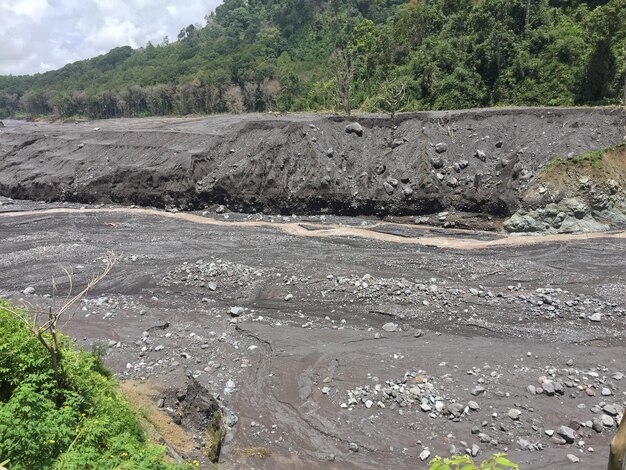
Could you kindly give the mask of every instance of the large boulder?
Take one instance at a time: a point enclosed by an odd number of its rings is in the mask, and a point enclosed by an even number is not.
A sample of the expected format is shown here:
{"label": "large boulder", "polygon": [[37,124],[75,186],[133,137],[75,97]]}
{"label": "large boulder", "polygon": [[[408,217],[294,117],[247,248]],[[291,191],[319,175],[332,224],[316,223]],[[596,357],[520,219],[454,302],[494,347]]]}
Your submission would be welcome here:
{"label": "large boulder", "polygon": [[515,213],[511,218],[504,222],[504,228],[507,232],[512,233],[520,233],[539,232],[545,230],[545,224],[536,220],[536,219],[529,215],[523,215],[519,213]]}

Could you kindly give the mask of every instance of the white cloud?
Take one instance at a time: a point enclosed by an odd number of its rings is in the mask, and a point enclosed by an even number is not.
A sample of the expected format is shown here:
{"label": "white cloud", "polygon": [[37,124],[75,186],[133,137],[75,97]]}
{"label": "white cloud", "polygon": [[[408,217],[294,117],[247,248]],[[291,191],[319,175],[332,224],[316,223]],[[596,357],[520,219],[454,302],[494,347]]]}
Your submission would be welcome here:
{"label": "white cloud", "polygon": [[47,0],[22,0],[24,1],[13,2],[9,2],[9,8],[18,15],[24,15],[28,17],[36,22],[40,22],[44,15],[45,15],[48,8],[48,4]]}
{"label": "white cloud", "polygon": [[134,48],[143,46],[149,41],[159,44],[166,34],[174,40],[180,30],[190,24],[204,24],[204,16],[222,2],[218,0],[187,0],[183,7],[177,2],[170,0],[0,0],[0,74],[11,74],[15,75],[36,73],[59,68],[68,63],[102,54],[115,47],[129,45]]}

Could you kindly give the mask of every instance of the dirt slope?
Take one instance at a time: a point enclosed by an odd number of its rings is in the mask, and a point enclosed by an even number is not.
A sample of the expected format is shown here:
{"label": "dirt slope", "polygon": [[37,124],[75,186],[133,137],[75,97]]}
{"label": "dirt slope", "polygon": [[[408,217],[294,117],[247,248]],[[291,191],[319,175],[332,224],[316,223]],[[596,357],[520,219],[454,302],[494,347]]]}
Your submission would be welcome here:
{"label": "dirt slope", "polygon": [[408,114],[400,116],[394,125],[388,118],[372,116],[352,118],[362,126],[362,135],[345,132],[352,120],[314,115],[274,116],[266,115],[216,116],[198,119],[158,119],[114,120],[75,124],[34,124],[0,130],[0,194],[16,198],[53,201],[104,202],[196,209],[215,204],[225,204],[234,210],[290,213],[330,213],[350,215],[414,215],[452,209],[501,216],[511,215],[520,207],[523,194],[534,185],[539,169],[556,156],[576,155],[620,143],[625,135],[626,111],[618,108],[518,108]]}

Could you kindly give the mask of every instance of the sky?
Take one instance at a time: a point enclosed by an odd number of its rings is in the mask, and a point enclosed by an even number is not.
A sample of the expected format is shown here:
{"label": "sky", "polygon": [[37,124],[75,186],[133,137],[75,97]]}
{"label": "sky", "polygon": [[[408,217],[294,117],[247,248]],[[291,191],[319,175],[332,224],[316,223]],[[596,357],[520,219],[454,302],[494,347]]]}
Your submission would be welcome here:
{"label": "sky", "polygon": [[158,45],[166,35],[174,41],[180,30],[190,24],[204,25],[204,17],[222,2],[218,0],[187,0],[183,2],[168,0],[0,0],[0,75],[16,75],[31,74],[59,68],[68,63],[102,54],[115,47],[128,45],[134,48],[145,46],[148,41]]}

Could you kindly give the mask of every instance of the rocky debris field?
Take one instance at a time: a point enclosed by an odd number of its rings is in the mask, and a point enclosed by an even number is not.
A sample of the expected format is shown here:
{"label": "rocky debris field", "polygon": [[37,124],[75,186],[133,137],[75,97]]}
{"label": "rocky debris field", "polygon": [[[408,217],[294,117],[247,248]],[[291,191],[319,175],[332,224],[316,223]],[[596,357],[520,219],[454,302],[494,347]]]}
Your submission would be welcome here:
{"label": "rocky debris field", "polygon": [[[190,381],[217,398],[226,428],[219,468],[425,468],[432,456],[467,453],[481,459],[495,452],[506,452],[525,469],[605,468],[609,444],[626,406],[626,243],[620,234],[575,237],[505,238],[497,234],[378,223],[369,219],[328,216],[282,217],[205,212],[194,215],[103,207],[80,211],[79,206],[65,203],[46,204],[0,198],[0,295],[25,304],[58,305],[60,299],[52,297],[51,278],[54,274],[60,293],[67,287],[62,267],[71,269],[76,286],[87,281],[104,266],[105,253],[112,250],[120,256],[113,272],[80,303],[63,327],[85,348],[100,345],[107,350],[106,362],[122,380],[156,383],[151,399],[169,421],[193,434],[193,445],[181,456],[200,459],[204,468],[210,468],[206,455],[210,440],[199,431],[217,405],[207,397],[200,406],[186,404]],[[199,418],[188,412],[189,407],[208,411]]]}
{"label": "rocky debris field", "polygon": [[[618,178],[615,196],[607,207],[584,200],[562,202],[568,195],[561,186],[541,182],[542,169],[556,158],[572,159],[580,155],[621,143],[626,133],[626,115],[623,108],[502,108],[498,109],[400,114],[395,121],[381,116],[338,117],[313,115],[270,115],[214,116],[205,118],[113,120],[71,124],[30,124],[0,130],[0,195],[31,200],[134,204],[186,210],[224,205],[233,211],[291,214],[328,214],[358,216],[421,216],[418,221],[449,226],[499,229],[502,219],[516,214],[504,227],[510,231],[590,231],[625,225],[623,178]],[[543,213],[528,214],[549,204],[554,204]]]}

